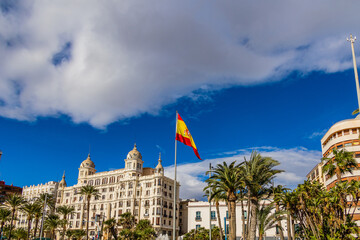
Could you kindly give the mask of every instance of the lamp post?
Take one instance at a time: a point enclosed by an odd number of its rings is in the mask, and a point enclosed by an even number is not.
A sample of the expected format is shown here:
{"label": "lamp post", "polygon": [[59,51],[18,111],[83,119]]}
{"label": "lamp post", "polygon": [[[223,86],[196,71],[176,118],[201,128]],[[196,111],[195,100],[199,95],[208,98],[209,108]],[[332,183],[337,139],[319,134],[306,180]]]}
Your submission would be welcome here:
{"label": "lamp post", "polygon": [[353,62],[354,72],[356,84],[356,88],[358,100],[358,107],[360,113],[360,95],[359,82],[357,68],[355,53],[354,48],[354,43],[356,39],[356,37],[352,38],[354,37],[350,34],[350,40],[348,37],[347,39],[351,44],[352,54]]}

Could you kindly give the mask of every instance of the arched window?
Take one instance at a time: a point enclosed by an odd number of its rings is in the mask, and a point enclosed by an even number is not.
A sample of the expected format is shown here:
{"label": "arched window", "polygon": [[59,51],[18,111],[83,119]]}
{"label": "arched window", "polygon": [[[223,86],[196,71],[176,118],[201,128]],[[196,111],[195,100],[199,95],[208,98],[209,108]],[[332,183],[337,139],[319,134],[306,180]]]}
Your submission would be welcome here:
{"label": "arched window", "polygon": [[89,180],[88,185],[92,185],[91,186],[93,185],[93,180]]}
{"label": "arched window", "polygon": [[110,176],[109,183],[114,183],[115,181],[115,177],[113,175],[111,178]]}
{"label": "arched window", "polygon": [[100,185],[100,179],[96,179],[95,181],[95,185]]}
{"label": "arched window", "polygon": [[107,184],[108,183],[108,179],[107,178],[103,178],[102,180],[102,184]]}

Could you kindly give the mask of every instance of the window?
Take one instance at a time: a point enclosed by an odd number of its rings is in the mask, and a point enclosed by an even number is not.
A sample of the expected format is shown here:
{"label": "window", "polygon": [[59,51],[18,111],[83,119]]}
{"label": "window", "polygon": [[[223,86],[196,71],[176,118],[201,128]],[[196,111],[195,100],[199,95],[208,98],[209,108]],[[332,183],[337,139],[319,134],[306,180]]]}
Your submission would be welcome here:
{"label": "window", "polygon": [[244,217],[246,221],[247,218],[247,210],[244,211]]}
{"label": "window", "polygon": [[102,184],[107,184],[108,183],[108,179],[107,178],[103,178],[102,180]]}
{"label": "window", "polygon": [[202,225],[196,225],[196,230],[199,230],[201,226]]}
{"label": "window", "polygon": [[344,130],[344,135],[349,135],[350,132],[349,129],[345,129],[347,130]]}
{"label": "window", "polygon": [[107,192],[107,189],[105,188],[101,190],[103,191],[101,192]]}
{"label": "window", "polygon": [[229,215],[227,210],[226,213],[226,219],[229,219]]}
{"label": "window", "polygon": [[96,179],[98,180],[95,180],[95,185],[100,185],[100,179]]}
{"label": "window", "polygon": [[216,218],[216,212],[215,211],[211,211],[211,220],[215,220]]}
{"label": "window", "polygon": [[199,211],[196,212],[196,216],[195,220],[201,220],[201,212]]}
{"label": "window", "polygon": [[130,189],[133,188],[133,183],[131,182],[129,182],[129,187]]}

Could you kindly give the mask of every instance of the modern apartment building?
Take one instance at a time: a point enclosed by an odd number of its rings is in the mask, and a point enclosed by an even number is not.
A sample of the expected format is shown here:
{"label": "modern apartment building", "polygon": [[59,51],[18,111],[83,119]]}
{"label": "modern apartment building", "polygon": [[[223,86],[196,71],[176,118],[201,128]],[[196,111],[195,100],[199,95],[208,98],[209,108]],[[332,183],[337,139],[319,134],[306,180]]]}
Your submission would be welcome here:
{"label": "modern apartment building", "polygon": [[[359,133],[360,125],[360,120],[359,115],[357,118],[353,119],[344,120],[336,123],[327,131],[321,140],[322,152],[322,156],[325,158],[329,158],[333,157],[332,149],[336,148],[339,150],[344,149],[349,152],[352,152],[354,157],[360,165],[360,131]],[[327,176],[322,173],[322,168],[324,163],[319,163],[307,174],[307,178],[313,181],[317,180],[321,183],[323,183],[326,188],[329,189],[335,185],[337,181],[337,177],[335,176],[331,177]],[[346,173],[341,176],[342,180],[360,180],[360,169],[353,169],[352,173]]]}

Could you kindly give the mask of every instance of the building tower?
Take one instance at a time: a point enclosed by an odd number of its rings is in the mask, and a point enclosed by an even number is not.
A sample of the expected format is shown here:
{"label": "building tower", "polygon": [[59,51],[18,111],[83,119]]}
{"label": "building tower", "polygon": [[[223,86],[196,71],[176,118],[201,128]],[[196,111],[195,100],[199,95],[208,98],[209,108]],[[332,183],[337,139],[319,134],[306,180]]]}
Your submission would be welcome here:
{"label": "building tower", "polygon": [[125,172],[129,172],[129,176],[141,176],[143,173],[143,164],[142,157],[141,153],[137,150],[137,146],[138,145],[134,144],[134,148],[128,153],[127,158],[123,161],[125,161]]}
{"label": "building tower", "polygon": [[162,165],[161,153],[159,153],[158,165],[156,166],[155,171],[156,174],[159,174],[163,176],[164,174],[164,169]]}
{"label": "building tower", "polygon": [[79,169],[78,182],[79,183],[87,183],[87,176],[95,174],[96,170],[95,169],[95,165],[93,161],[91,160],[90,155],[89,153],[87,159],[84,160],[81,164]]}

